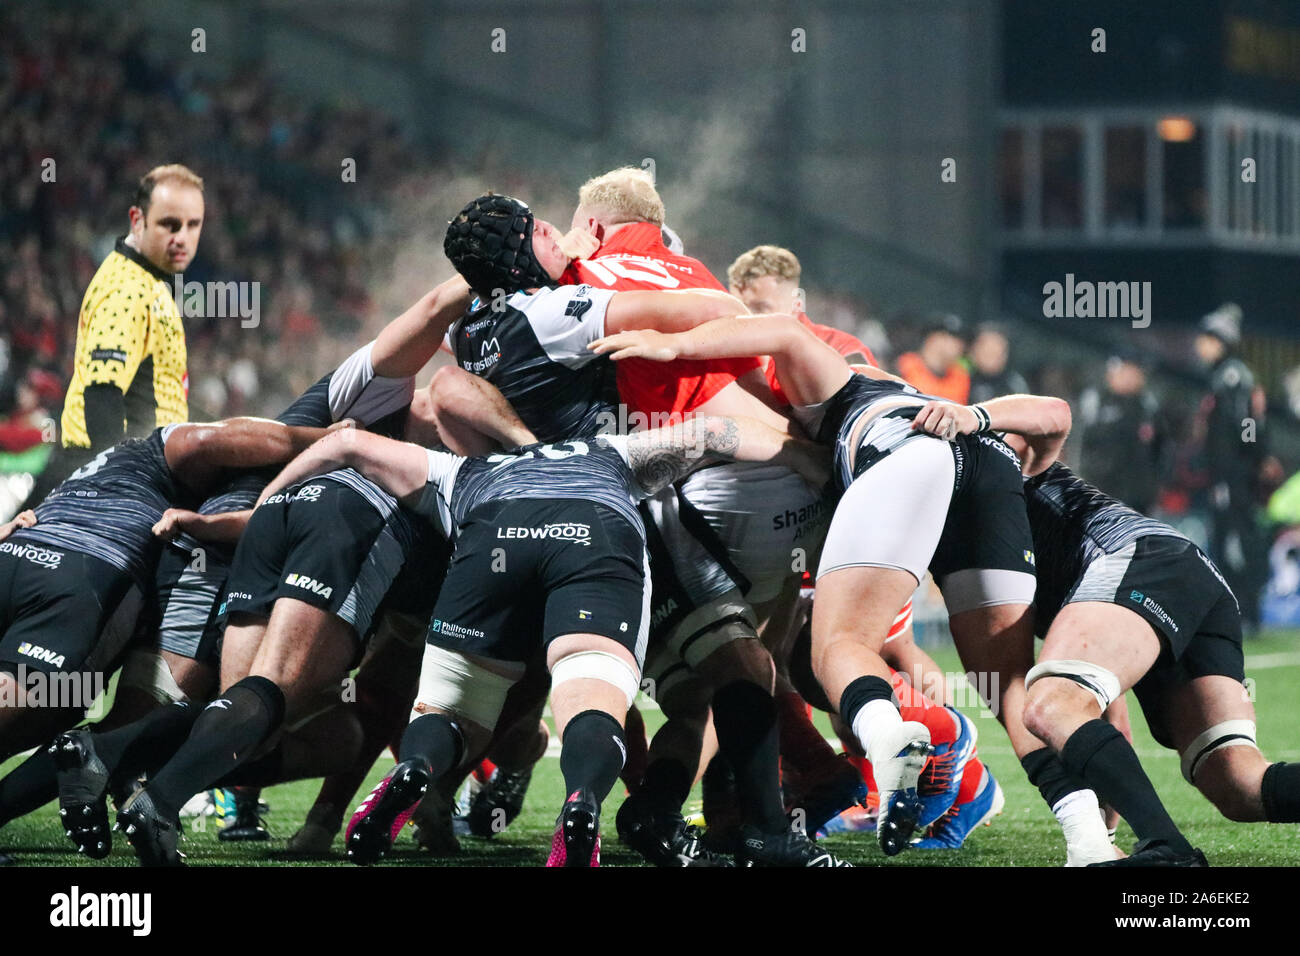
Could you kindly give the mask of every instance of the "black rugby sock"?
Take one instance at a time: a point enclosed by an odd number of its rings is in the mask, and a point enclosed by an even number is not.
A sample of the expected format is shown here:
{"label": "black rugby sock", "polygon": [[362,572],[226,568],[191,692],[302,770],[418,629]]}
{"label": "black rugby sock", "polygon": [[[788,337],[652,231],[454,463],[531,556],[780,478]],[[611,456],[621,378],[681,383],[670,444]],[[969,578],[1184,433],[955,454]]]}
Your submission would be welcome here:
{"label": "black rugby sock", "polygon": [[765,833],[779,833],[789,828],[781,797],[779,770],[779,731],[775,701],[765,689],[751,682],[742,680],[726,685],[714,694],[712,708],[719,749],[734,773],[738,800],[744,821],[758,827]]}
{"label": "black rugby sock", "polygon": [[57,772],[54,760],[44,745],[0,780],[0,827],[43,806],[58,797]]}
{"label": "black rugby sock", "polygon": [[880,677],[872,675],[864,675],[851,682],[841,694],[840,707],[840,715],[846,726],[853,728],[855,718],[863,706],[872,700],[885,700],[897,703],[890,682]]}
{"label": "black rugby sock", "polygon": [[147,789],[156,806],[166,816],[174,816],[194,794],[209,787],[244,762],[282,724],[285,707],[284,694],[274,682],[259,676],[249,676],[238,682],[204,708],[194,724],[188,739],[171,760],[148,782]]}
{"label": "black rugby sock", "polygon": [[679,811],[689,794],[693,779],[693,773],[678,760],[668,757],[658,757],[647,768],[637,794],[642,795],[660,805]]}
{"label": "black rugby sock", "polygon": [[1266,821],[1276,823],[1291,823],[1300,822],[1300,764],[1290,764],[1283,762],[1270,764],[1264,773],[1261,785],[1261,795]]}
{"label": "black rugby sock", "polygon": [[1097,793],[1100,799],[1119,813],[1129,824],[1140,841],[1155,840],[1166,842],[1175,852],[1190,853],[1192,848],[1165,809],[1130,744],[1117,729],[1102,719],[1094,719],[1085,723],[1068,738],[1061,752],[1061,759],[1065,769]]}
{"label": "black rugby sock", "polygon": [[598,804],[602,803],[614,785],[626,757],[626,747],[623,729],[615,718],[603,711],[587,710],[576,715],[568,723],[563,733],[560,763],[567,796],[582,788],[589,791]]}
{"label": "black rugby sock", "polygon": [[270,751],[255,759],[242,764],[212,784],[214,788],[230,789],[241,788],[259,790],[264,787],[287,781],[284,776],[284,760],[283,747],[278,745]]}
{"label": "black rugby sock", "polygon": [[185,741],[202,711],[202,707],[191,702],[179,701],[158,708],[130,723],[106,732],[94,734],[93,744],[96,753],[108,769],[115,786],[121,779],[137,777],[141,772],[152,773],[166,763]]}
{"label": "black rugby sock", "polygon": [[1037,787],[1048,807],[1054,809],[1057,803],[1072,792],[1087,789],[1086,785],[1067,771],[1059,756],[1050,747],[1044,747],[1025,755],[1020,761],[1031,784]]}
{"label": "black rugby sock", "polygon": [[459,728],[443,714],[423,714],[409,724],[401,739],[399,757],[401,761],[414,759],[422,762],[435,780],[460,764],[464,753],[464,740]]}

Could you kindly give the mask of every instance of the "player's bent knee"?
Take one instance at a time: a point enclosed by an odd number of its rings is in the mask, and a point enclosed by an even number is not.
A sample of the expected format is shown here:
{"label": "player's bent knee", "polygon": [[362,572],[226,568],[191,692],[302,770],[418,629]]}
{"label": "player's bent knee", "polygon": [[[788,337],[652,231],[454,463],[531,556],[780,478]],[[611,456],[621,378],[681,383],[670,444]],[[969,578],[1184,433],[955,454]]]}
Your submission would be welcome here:
{"label": "player's bent knee", "polygon": [[460,654],[429,644],[425,648],[418,692],[411,716],[412,721],[427,712],[438,712],[459,716],[491,733],[495,728],[509,691],[519,678],[494,672]]}
{"label": "player's bent knee", "polygon": [[565,683],[575,680],[597,680],[610,685],[622,692],[630,708],[640,687],[640,676],[637,669],[615,654],[599,650],[580,650],[568,654],[556,661],[551,669],[553,693]]}
{"label": "player's bent knee", "polygon": [[[1065,726],[1100,717],[1113,699],[1121,693],[1119,680],[1107,671],[1079,661],[1051,661],[1031,669],[1026,680],[1026,702],[1022,719],[1026,730],[1046,743]],[[1086,665],[1081,668],[1073,665]]]}
{"label": "player's bent knee", "polygon": [[[1107,668],[1091,662],[1080,660],[1051,660],[1038,663],[1026,673],[1025,688],[1030,693],[1037,682],[1046,677],[1064,678],[1091,694],[1099,706],[1099,713],[1104,713],[1113,701],[1123,694],[1123,686],[1119,678]],[[1055,689],[1058,697],[1063,685],[1058,684]]]}
{"label": "player's bent knee", "polygon": [[1258,821],[1264,819],[1260,791],[1260,786],[1267,763],[1257,746],[1255,722],[1247,719],[1223,721],[1209,728],[1192,741],[1180,754],[1183,776],[1207,797],[1227,819],[1240,822]]}
{"label": "player's bent knee", "polygon": [[137,691],[150,697],[160,705],[189,700],[189,696],[176,680],[167,662],[157,650],[147,649],[135,649],[128,654],[119,676],[119,688]]}

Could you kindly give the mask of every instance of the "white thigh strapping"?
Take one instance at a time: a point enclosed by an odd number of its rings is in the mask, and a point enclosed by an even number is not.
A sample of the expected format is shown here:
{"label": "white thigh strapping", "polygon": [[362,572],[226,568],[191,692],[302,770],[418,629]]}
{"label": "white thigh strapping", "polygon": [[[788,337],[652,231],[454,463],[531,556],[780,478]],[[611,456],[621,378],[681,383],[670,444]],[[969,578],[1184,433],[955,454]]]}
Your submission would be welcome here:
{"label": "white thigh strapping", "polygon": [[917,437],[880,460],[855,479],[839,501],[827,533],[817,577],[839,568],[861,566],[896,568],[910,572],[919,583],[925,575],[941,537],[952,496],[955,473],[953,454],[947,441]]}
{"label": "white thigh strapping", "polygon": [[[416,702],[462,717],[490,731],[494,730],[509,690],[522,676],[524,668],[519,665],[517,676],[511,677],[491,672],[464,655],[427,643],[422,665]],[[413,709],[411,719],[416,719],[421,713]]]}

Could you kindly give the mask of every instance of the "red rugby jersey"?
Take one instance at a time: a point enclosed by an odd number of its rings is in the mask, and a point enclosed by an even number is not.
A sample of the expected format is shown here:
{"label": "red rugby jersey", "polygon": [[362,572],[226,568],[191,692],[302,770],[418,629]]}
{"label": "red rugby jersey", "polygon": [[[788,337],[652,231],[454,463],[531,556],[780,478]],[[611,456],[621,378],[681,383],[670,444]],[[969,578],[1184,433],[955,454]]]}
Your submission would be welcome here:
{"label": "red rugby jersey", "polygon": [[[699,288],[726,290],[699,260],[674,254],[663,243],[660,227],[650,223],[634,223],[619,230],[589,259],[572,262],[561,283],[586,283],[596,287],[624,291],[658,291]],[[757,358],[698,361],[680,359],[665,363],[641,359],[628,359],[617,363],[617,383],[620,395],[630,413],[679,413],[692,412],[739,376],[762,366]]]}

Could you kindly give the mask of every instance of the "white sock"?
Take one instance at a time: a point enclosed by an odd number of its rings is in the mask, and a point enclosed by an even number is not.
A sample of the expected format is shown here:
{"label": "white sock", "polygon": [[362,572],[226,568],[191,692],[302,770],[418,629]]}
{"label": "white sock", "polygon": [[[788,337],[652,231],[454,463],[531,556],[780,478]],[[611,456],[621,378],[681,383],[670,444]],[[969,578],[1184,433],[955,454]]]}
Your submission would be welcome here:
{"label": "white sock", "polygon": [[902,719],[898,708],[891,700],[875,699],[863,705],[853,719],[852,728],[859,741],[873,764],[895,757],[894,753],[875,753],[882,743],[886,746],[891,745],[893,735],[888,732],[902,724]]}
{"label": "white sock", "polygon": [[1114,852],[1095,792],[1088,788],[1070,794],[1060,800],[1052,808],[1062,828],[1067,846],[1067,866],[1081,866],[1114,858]]}
{"label": "white sock", "polygon": [[1052,807],[1052,811],[1063,827],[1067,819],[1082,813],[1089,812],[1094,816],[1100,816],[1100,806],[1095,792],[1090,789],[1083,789],[1069,793]]}

